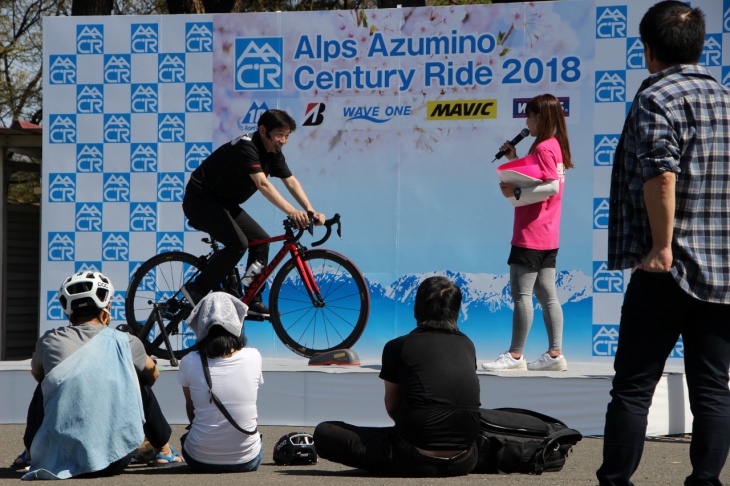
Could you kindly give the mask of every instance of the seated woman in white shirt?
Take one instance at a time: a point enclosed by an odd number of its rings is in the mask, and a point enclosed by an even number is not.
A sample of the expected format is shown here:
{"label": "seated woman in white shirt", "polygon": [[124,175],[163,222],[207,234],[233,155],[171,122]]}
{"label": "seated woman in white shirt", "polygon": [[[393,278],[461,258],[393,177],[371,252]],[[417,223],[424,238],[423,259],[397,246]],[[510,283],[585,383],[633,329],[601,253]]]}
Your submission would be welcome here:
{"label": "seated woman in white shirt", "polygon": [[[196,336],[197,352],[191,352],[180,361],[178,381],[182,387],[186,402],[186,411],[191,424],[188,432],[182,438],[182,453],[189,467],[196,473],[241,472],[255,471],[259,466],[263,456],[262,439],[257,429],[257,394],[259,386],[264,382],[262,374],[262,358],[257,349],[245,347],[246,340],[242,333],[244,319],[248,309],[241,301],[224,292],[214,292],[204,297],[193,310],[188,322]],[[235,427],[210,398],[210,389],[206,380],[201,355],[207,357],[213,392],[239,428]]]}

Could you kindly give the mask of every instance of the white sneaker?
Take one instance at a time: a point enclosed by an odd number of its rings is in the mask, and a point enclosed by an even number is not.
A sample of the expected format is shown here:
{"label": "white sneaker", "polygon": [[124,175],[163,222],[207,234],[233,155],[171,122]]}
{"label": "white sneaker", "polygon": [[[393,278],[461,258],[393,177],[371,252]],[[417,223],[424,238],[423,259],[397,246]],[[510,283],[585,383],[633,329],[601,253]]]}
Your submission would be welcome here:
{"label": "white sneaker", "polygon": [[527,369],[533,371],[567,371],[567,361],[563,355],[560,355],[556,357],[551,357],[547,352],[538,359],[528,364],[527,365]]}
{"label": "white sneaker", "polygon": [[513,358],[508,351],[504,353],[501,353],[496,361],[482,363],[482,369],[489,371],[527,371],[527,365],[524,356],[522,356],[518,359]]}

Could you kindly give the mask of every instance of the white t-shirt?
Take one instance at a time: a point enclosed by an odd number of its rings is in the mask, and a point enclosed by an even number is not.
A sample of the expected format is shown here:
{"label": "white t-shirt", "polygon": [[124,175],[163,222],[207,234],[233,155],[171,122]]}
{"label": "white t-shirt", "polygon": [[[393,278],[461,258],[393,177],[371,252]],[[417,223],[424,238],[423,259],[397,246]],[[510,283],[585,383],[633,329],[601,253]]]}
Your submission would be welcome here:
{"label": "white t-shirt", "polygon": [[[186,452],[194,459],[205,464],[240,464],[248,462],[257,457],[260,452],[261,442],[259,434],[247,435],[233,427],[214,403],[209,400],[209,392],[199,354],[194,352],[184,357],[180,362],[177,378],[180,385],[189,388],[194,408],[194,419],[184,445]],[[245,347],[229,358],[218,358],[208,359],[213,391],[239,426],[246,430],[254,430],[257,426],[257,394],[259,386],[264,383],[262,372],[262,357],[257,349]]]}

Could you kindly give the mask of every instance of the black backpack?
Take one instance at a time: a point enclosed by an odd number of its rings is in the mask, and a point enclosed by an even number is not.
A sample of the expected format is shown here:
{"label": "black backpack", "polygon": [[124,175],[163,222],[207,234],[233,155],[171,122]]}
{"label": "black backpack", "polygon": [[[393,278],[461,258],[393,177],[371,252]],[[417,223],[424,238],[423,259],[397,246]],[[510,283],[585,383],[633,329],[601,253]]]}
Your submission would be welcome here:
{"label": "black backpack", "polygon": [[582,434],[576,430],[569,428],[560,420],[529,410],[513,408],[500,408],[496,409],[481,409],[481,418],[480,435],[477,442],[479,450],[478,463],[472,473],[503,474],[513,473],[540,474],[546,471],[557,471],[561,470],[573,445],[582,439]]}

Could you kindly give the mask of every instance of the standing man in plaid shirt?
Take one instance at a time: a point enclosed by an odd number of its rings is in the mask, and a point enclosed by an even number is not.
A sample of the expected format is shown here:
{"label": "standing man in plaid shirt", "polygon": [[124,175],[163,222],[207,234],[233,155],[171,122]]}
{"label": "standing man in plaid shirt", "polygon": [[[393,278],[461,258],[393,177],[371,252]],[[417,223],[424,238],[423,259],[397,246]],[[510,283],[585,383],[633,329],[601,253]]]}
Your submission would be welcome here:
{"label": "standing man in plaid shirt", "polygon": [[609,220],[608,265],[610,269],[634,269],[622,307],[618,345],[614,366],[616,371],[606,416],[603,464],[596,473],[601,485],[632,485],[630,478],[641,460],[650,404],[667,359],[681,334],[684,345],[684,359],[691,409],[694,417],[690,453],[692,471],[684,485],[717,485],[730,448],[730,392],[727,385],[730,358],[730,91],[717,82],[704,67],[698,65],[705,38],[704,12],[679,1],[668,0],[655,4],[646,12],[639,26],[649,76],[641,85],[626,120],[616,152],[611,181]]}

